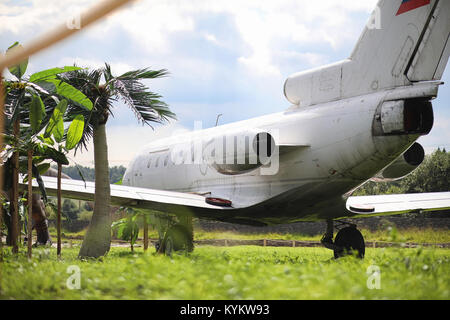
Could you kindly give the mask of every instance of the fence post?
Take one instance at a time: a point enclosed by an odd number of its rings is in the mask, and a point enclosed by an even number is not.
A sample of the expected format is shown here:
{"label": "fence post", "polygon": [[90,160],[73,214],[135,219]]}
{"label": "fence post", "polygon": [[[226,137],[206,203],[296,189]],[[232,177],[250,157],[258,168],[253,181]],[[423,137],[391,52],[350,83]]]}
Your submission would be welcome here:
{"label": "fence post", "polygon": [[148,239],[148,225],[147,218],[144,214],[143,216],[144,222],[144,251],[147,251],[148,247],[149,240]]}

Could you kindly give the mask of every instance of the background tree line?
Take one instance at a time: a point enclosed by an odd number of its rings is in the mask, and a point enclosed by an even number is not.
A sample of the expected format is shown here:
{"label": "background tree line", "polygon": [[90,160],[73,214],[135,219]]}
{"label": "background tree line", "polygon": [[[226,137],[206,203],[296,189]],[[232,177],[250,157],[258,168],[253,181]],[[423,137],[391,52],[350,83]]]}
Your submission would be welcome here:
{"label": "background tree line", "polygon": [[[70,230],[74,221],[83,221],[88,222],[92,219],[93,210],[92,203],[80,200],[64,199],[62,206],[62,212],[64,220],[67,220],[64,226]],[[62,172],[67,175],[72,179],[81,180],[83,179],[87,181],[95,181],[95,169],[90,167],[80,166],[73,166],[63,167]],[[121,180],[126,170],[125,166],[115,166],[109,168],[110,181],[114,184]],[[52,223],[55,219],[54,209],[50,208],[50,212],[54,212],[50,214],[50,220]],[[78,231],[77,228],[82,225],[78,224],[74,225],[75,229],[70,231]]]}
{"label": "background tree line", "polygon": [[[81,166],[71,166],[63,167],[62,172],[67,175],[73,179],[78,180],[83,180],[83,177],[87,181],[95,181],[95,169],[90,167]],[[115,166],[109,168],[110,183],[115,184],[121,180],[126,170],[125,166]]]}
{"label": "background tree line", "polygon": [[423,163],[414,171],[406,177],[400,180],[388,182],[376,182],[370,181],[358,189],[353,195],[356,196],[370,195],[389,194],[417,193],[430,192],[445,192],[450,191],[450,154],[444,149],[439,149],[432,154],[427,155]]}

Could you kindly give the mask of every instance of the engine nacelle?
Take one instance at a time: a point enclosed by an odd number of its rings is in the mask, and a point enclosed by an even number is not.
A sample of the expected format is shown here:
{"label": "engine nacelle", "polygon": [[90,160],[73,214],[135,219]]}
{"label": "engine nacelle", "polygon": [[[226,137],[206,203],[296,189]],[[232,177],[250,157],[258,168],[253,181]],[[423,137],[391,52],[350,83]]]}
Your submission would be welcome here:
{"label": "engine nacelle", "polygon": [[378,109],[376,113],[373,125],[373,134],[376,136],[403,135],[425,135],[429,133],[433,127],[434,119],[433,111],[431,102],[427,99],[408,99],[404,100],[399,100],[385,101]]}
{"label": "engine nacelle", "polygon": [[399,180],[405,177],[414,171],[423,161],[425,157],[425,152],[422,146],[418,143],[414,143],[406,152],[380,173],[375,177],[374,181],[390,181]]}
{"label": "engine nacelle", "polygon": [[257,169],[264,165],[268,164],[276,146],[275,141],[272,135],[266,132],[253,132],[249,131],[236,134],[229,134],[225,136],[220,136],[208,145],[205,151],[208,164],[214,168],[220,173],[227,175],[234,175],[243,174]]}
{"label": "engine nacelle", "polygon": [[348,59],[327,66],[298,73],[289,76],[284,85],[284,94],[288,101],[297,106],[303,106],[301,107],[342,99],[342,80],[343,68],[352,61]]}

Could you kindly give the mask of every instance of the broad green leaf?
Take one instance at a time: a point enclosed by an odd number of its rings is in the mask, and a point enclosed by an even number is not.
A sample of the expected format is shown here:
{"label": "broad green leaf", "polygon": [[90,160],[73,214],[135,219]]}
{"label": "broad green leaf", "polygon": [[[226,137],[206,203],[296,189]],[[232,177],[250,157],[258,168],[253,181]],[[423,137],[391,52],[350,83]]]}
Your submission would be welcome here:
{"label": "broad green leaf", "polygon": [[68,104],[67,100],[61,100],[58,104],[54,110],[51,118],[50,118],[49,122],[45,131],[44,137],[49,138],[52,133],[55,139],[59,144],[62,140],[64,135],[64,131],[63,116],[66,110]]}
{"label": "broad green leaf", "polygon": [[78,144],[82,137],[84,129],[84,117],[81,115],[77,115],[72,122],[69,127],[67,134],[65,149],[69,150],[73,149]]}
{"label": "broad green leaf", "polygon": [[63,165],[69,165],[69,162],[65,154],[53,148],[50,147],[46,148],[45,147],[45,152],[41,155],[48,159],[50,159],[54,161]]}
{"label": "broad green leaf", "polygon": [[60,80],[56,79],[48,79],[44,82],[49,82],[55,86],[55,92],[61,96],[76,103],[90,111],[93,107],[92,103],[82,92],[70,85]]}
{"label": "broad green leaf", "polygon": [[127,220],[127,218],[123,218],[119,220],[113,222],[111,226],[114,230],[115,229],[121,226],[122,225],[126,224]]}
{"label": "broad green leaf", "polygon": [[42,163],[44,164],[37,165],[37,168],[40,175],[42,175],[46,172],[47,172],[50,167],[50,163]]}
{"label": "broad green leaf", "polygon": [[62,68],[54,68],[45,70],[35,73],[29,77],[29,82],[33,82],[44,81],[50,79],[54,79],[56,75],[68,72],[82,69],[83,68],[72,66],[66,66]]}
{"label": "broad green leaf", "polygon": [[54,140],[50,137],[45,137],[44,135],[40,135],[36,137],[42,142],[52,146],[54,145]]}
{"label": "broad green leaf", "polygon": [[51,94],[55,94],[56,92],[56,88],[55,84],[49,82],[43,81],[39,81],[35,83],[33,83],[41,88],[41,89],[46,91]]}
{"label": "broad green leaf", "polygon": [[64,127],[63,118],[61,117],[59,117],[53,130],[52,133],[56,141],[56,142],[61,143],[62,139],[63,141],[64,133]]}
{"label": "broad green leaf", "polygon": [[30,124],[33,132],[36,133],[39,129],[42,122],[46,114],[44,105],[41,99],[38,95],[33,95],[32,100],[30,106]]}
{"label": "broad green leaf", "polygon": [[[28,64],[28,59],[24,60],[17,65],[8,68],[11,74],[15,75],[19,80],[25,74]],[[14,43],[14,44],[7,49],[6,55],[12,54],[15,50],[22,50],[23,47],[17,42]]]}

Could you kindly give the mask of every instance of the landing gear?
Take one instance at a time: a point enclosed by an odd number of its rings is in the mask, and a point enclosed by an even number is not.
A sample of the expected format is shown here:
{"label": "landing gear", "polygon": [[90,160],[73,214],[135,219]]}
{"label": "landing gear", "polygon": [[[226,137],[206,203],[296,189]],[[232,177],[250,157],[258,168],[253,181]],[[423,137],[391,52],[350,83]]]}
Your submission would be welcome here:
{"label": "landing gear", "polygon": [[364,239],[360,231],[356,229],[356,226],[351,226],[342,229],[337,233],[334,244],[338,248],[334,250],[334,255],[336,259],[346,255],[356,254],[357,258],[363,259],[365,254],[365,244]]}
{"label": "landing gear", "polygon": [[154,223],[158,230],[159,236],[159,240],[155,245],[157,252],[170,256],[175,252],[180,252],[189,253],[194,250],[192,217],[189,216],[179,217],[164,215],[153,216]]}
{"label": "landing gear", "polygon": [[172,256],[173,252],[183,252],[188,253],[192,252],[194,248],[193,241],[192,233],[184,226],[180,224],[176,224],[168,229],[162,242],[162,245],[159,252],[164,252],[164,254],[168,256]]}
{"label": "landing gear", "polygon": [[363,259],[365,254],[365,244],[364,239],[360,231],[356,229],[356,225],[344,222],[338,221],[343,225],[347,226],[341,229],[340,228],[333,243],[333,233],[334,225],[333,220],[327,220],[327,230],[321,241],[325,247],[334,251],[334,257],[337,259],[344,256],[351,255],[355,254],[358,258]]}

